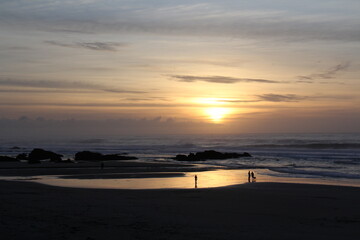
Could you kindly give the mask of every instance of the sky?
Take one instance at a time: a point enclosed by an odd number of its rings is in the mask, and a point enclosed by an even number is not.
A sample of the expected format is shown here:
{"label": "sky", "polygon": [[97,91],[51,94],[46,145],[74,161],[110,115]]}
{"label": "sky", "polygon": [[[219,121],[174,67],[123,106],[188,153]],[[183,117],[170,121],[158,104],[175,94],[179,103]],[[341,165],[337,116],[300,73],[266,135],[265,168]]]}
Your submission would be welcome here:
{"label": "sky", "polygon": [[315,1],[263,0],[242,1],[236,0],[76,0],[0,0],[0,129],[9,135],[16,134],[14,128],[22,132],[31,129],[41,128],[47,131],[59,129],[63,132],[98,130],[116,133],[138,134],[143,133],[209,133],[294,132],[360,132],[360,14],[360,0],[319,0]]}

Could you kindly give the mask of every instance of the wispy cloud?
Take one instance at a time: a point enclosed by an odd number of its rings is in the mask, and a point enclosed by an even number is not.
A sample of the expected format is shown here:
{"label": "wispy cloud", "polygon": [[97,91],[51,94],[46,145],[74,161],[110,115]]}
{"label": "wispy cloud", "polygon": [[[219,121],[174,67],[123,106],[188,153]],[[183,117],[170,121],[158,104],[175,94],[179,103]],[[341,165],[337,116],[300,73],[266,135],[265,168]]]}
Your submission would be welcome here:
{"label": "wispy cloud", "polygon": [[95,33],[91,31],[81,30],[75,30],[63,28],[58,29],[54,28],[56,29],[52,29],[51,32],[69,33],[73,33],[86,34],[93,34]]}
{"label": "wispy cloud", "polygon": [[71,88],[71,89],[75,88],[79,88],[92,89],[96,88],[96,85],[94,85],[86,83],[73,81],[60,81],[40,80],[25,80],[21,79],[5,78],[0,78],[0,86],[6,86],[23,87],[44,88]]}
{"label": "wispy cloud", "polygon": [[189,107],[193,107],[193,105],[184,103],[183,104],[175,103],[130,103],[132,102],[124,103],[101,103],[93,102],[85,103],[81,103],[51,102],[18,102],[11,101],[7,102],[0,102],[0,106],[51,106],[72,107],[92,107],[96,108],[115,107],[130,107],[149,108],[147,107],[154,108],[152,107],[161,108],[168,108]]}
{"label": "wispy cloud", "polygon": [[223,103],[249,103],[260,102],[261,100],[256,99],[252,100],[238,99],[223,99],[216,102]]}
{"label": "wispy cloud", "polygon": [[74,33],[105,33],[109,32],[175,35],[184,35],[229,37],[260,39],[264,38],[305,41],[313,40],[338,41],[359,41],[360,35],[356,27],[359,23],[357,2],[353,0],[348,1],[344,4],[337,3],[339,11],[334,11],[333,4],[326,4],[326,1],[315,1],[305,0],[304,6],[311,5],[313,10],[317,8],[317,11],[301,11],[296,4],[279,1],[272,1],[271,8],[256,1],[245,3],[233,1],[206,1],[206,3],[195,3],[191,1],[150,1],[94,1],[85,4],[81,1],[45,1],[49,4],[44,4],[43,1],[33,1],[29,2],[12,0],[0,4],[0,24],[12,28],[28,28],[45,31],[52,31]]}
{"label": "wispy cloud", "polygon": [[347,70],[349,68],[350,64],[349,62],[344,62],[346,63],[340,63],[333,67],[325,71],[317,73],[313,73],[313,74],[297,76],[298,82],[301,82],[310,83],[314,80],[319,79],[330,79],[335,78],[336,74],[339,72]]}
{"label": "wispy cloud", "polygon": [[273,102],[298,102],[304,100],[309,100],[313,101],[322,100],[348,100],[353,98],[353,96],[343,95],[313,95],[303,96],[295,94],[280,94],[269,93],[265,94],[258,95],[254,96],[260,101]]}
{"label": "wispy cloud", "polygon": [[102,51],[113,51],[111,52],[117,51],[119,47],[124,47],[128,45],[127,43],[106,42],[84,42],[68,43],[64,43],[56,41],[44,41],[45,43],[56,46],[72,48],[82,48],[91,50]]}
{"label": "wispy cloud", "polygon": [[[277,83],[286,84],[295,82],[300,83],[312,83],[318,79],[331,79],[335,78],[338,73],[347,70],[350,65],[349,61],[344,63],[340,63],[333,67],[332,67],[325,71],[308,75],[302,75],[295,77],[295,80],[291,81],[282,81],[266,79],[246,78],[241,78],[222,76],[204,76],[182,75],[168,75],[173,79],[180,82],[185,82],[189,83],[201,81],[200,82],[220,83],[225,84],[232,84],[240,82],[244,82],[251,83],[251,82],[258,83]],[[288,95],[289,99],[292,97]]]}
{"label": "wispy cloud", "polygon": [[147,92],[144,91],[134,91],[130,90],[118,89],[102,88],[101,90],[106,92],[115,93],[127,93],[142,94]]}
{"label": "wispy cloud", "polygon": [[149,101],[162,101],[169,102],[170,100],[170,99],[163,97],[140,97],[136,98],[126,98],[126,100],[134,102]]}
{"label": "wispy cloud", "polygon": [[38,94],[61,93],[76,93],[78,94],[88,92],[95,92],[92,90],[86,91],[82,90],[78,90],[62,89],[0,89],[0,93],[34,93]]}
{"label": "wispy cloud", "polygon": [[125,93],[142,94],[147,92],[141,91],[122,89],[118,89],[113,87],[96,84],[87,83],[75,81],[61,81],[39,80],[26,80],[16,79],[4,78],[0,78],[0,86],[15,87],[37,88],[40,89],[67,89],[73,91],[74,89],[79,90],[92,90],[109,92],[116,93]]}
{"label": "wispy cloud", "polygon": [[291,94],[274,94],[271,93],[267,94],[257,95],[257,98],[262,101],[275,102],[296,102],[307,98],[308,97]]}
{"label": "wispy cloud", "polygon": [[268,83],[280,83],[282,82],[272,80],[262,79],[242,78],[238,78],[223,76],[201,76],[181,75],[170,75],[171,78],[175,79],[180,82],[195,82],[200,81],[205,82],[216,83],[231,84],[241,82],[249,82]]}

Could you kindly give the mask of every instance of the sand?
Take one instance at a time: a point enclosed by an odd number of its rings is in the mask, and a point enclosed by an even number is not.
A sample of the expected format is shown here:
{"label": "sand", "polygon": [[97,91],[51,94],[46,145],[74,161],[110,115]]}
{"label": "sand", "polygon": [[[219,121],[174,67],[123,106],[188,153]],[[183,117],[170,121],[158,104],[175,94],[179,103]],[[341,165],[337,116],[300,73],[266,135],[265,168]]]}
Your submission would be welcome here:
{"label": "sand", "polygon": [[36,240],[49,239],[153,239],[358,239],[360,235],[360,189],[353,187],[330,186],[307,184],[265,183],[254,183],[218,188],[197,189],[137,190],[83,189],[57,187],[28,182],[0,181],[0,225],[1,239],[32,239]]}
{"label": "sand", "polygon": [[166,239],[239,239],[243,238],[254,239],[358,239],[360,232],[360,194],[357,188],[312,185],[258,183],[228,188],[181,190],[105,190],[60,188],[32,183],[0,181],[0,228],[2,239]]}

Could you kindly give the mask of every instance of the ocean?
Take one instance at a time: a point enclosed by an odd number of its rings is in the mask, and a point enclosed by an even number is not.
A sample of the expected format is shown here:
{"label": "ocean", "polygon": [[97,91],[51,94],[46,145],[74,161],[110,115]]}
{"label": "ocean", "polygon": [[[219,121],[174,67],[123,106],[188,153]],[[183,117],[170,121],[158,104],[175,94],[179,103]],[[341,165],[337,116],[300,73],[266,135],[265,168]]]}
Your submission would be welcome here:
{"label": "ocean", "polygon": [[104,153],[124,153],[138,157],[139,161],[154,162],[176,162],[171,158],[178,154],[187,154],[207,150],[214,150],[222,152],[249,152],[254,157],[237,159],[219,160],[210,160],[203,162],[195,162],[199,164],[217,166],[223,169],[265,169],[264,174],[276,177],[321,179],[351,183],[352,182],[360,183],[360,134],[243,134],[239,135],[177,135],[155,136],[111,136],[92,138],[47,139],[34,141],[26,139],[12,140],[0,139],[0,155],[15,156],[20,153],[28,153],[34,148],[41,148],[65,155],[63,159],[74,158],[75,152],[86,150]]}

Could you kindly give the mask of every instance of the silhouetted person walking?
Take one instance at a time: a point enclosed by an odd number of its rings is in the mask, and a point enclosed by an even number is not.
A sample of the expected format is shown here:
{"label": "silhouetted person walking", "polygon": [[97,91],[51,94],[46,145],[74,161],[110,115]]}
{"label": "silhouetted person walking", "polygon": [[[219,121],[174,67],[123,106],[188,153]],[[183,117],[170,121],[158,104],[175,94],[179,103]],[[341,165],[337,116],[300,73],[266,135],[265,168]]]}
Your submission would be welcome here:
{"label": "silhouetted person walking", "polygon": [[248,182],[250,182],[251,174],[249,170],[248,173]]}
{"label": "silhouetted person walking", "polygon": [[195,181],[195,188],[197,188],[197,182],[198,178],[196,174],[194,177]]}

